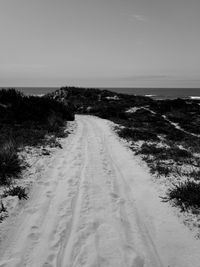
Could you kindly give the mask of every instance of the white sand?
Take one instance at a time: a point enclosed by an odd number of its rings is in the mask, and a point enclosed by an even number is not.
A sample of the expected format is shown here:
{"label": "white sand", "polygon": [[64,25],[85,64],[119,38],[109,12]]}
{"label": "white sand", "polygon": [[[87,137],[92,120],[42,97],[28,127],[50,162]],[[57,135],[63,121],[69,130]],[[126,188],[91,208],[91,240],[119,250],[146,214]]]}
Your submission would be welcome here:
{"label": "white sand", "polygon": [[93,267],[97,266],[108,267],[162,267],[200,267],[200,241],[195,240],[187,228],[179,222],[167,204],[162,203],[147,171],[142,168],[129,150],[121,144],[116,136],[111,130],[107,121],[88,116],[76,116],[78,126],[76,132],[67,138],[62,150],[58,150],[47,167],[44,175],[36,182],[29,200],[17,208],[15,213],[6,222],[1,232],[0,255],[0,267],[52,267],[56,266],[67,267]]}
{"label": "white sand", "polygon": [[185,133],[196,137],[200,137],[200,135],[199,134],[195,134],[191,132],[189,132],[180,127],[178,123],[175,123],[171,121],[168,119],[166,119],[168,118],[164,115],[161,116],[174,127],[179,130]]}

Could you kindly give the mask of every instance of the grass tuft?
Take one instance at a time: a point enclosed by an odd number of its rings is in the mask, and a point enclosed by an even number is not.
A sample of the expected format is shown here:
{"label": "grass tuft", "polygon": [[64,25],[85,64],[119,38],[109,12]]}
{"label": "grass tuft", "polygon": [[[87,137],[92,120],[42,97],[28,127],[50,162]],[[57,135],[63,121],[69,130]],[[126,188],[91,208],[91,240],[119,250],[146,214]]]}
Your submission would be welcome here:
{"label": "grass tuft", "polygon": [[163,176],[167,177],[171,174],[172,170],[172,169],[164,164],[163,164],[159,162],[156,164],[148,164],[150,168],[150,173],[153,175],[155,175],[156,173],[157,177]]}
{"label": "grass tuft", "polygon": [[150,140],[155,141],[159,140],[159,139],[156,134],[153,133],[149,131],[150,132],[141,129],[125,128],[127,127],[123,128],[118,131],[118,135],[123,138],[130,138],[135,141],[141,140],[148,141]]}
{"label": "grass tuft", "polygon": [[10,140],[8,141],[0,147],[0,185],[7,185],[11,183],[11,179],[14,178],[18,178],[21,173],[22,169],[21,162],[16,151],[13,141]]}
{"label": "grass tuft", "polygon": [[3,197],[6,197],[10,195],[11,196],[19,196],[17,197],[21,200],[22,199],[28,199],[28,194],[27,196],[26,189],[24,187],[18,186],[14,186],[10,187],[8,189],[4,190]]}
{"label": "grass tuft", "polygon": [[2,201],[0,203],[0,224],[7,216],[8,218],[8,215],[7,210]]}
{"label": "grass tuft", "polygon": [[167,193],[167,196],[163,198],[163,201],[173,201],[175,205],[180,207],[182,211],[185,211],[192,208],[200,208],[200,183],[195,183],[197,182],[186,180],[188,181],[178,183],[177,185],[173,185],[173,188],[170,188]]}

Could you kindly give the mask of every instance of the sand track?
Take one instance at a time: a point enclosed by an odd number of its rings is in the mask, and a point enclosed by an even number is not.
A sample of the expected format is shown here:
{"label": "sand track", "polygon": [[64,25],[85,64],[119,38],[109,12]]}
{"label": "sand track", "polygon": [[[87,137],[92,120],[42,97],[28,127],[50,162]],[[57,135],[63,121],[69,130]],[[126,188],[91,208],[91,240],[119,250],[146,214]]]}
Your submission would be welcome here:
{"label": "sand track", "polygon": [[[63,149],[56,154],[41,180],[37,182],[27,203],[22,207],[8,220],[7,231],[1,239],[0,250],[0,267],[21,267],[25,266],[32,267],[96,267],[150,267],[175,266],[180,267],[199,266],[199,243],[193,241],[190,234],[173,216],[167,207],[163,207],[150,182],[149,175],[132,157],[131,153],[122,145],[111,131],[106,121],[91,116],[77,116],[77,131],[67,139]],[[189,241],[189,248],[185,245]]]}

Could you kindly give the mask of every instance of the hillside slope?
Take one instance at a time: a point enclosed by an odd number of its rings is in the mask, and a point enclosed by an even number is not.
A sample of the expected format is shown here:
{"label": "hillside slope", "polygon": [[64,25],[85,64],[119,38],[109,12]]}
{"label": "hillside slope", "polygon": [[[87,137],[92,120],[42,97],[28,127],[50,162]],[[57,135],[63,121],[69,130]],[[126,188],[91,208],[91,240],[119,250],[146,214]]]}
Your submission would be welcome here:
{"label": "hillside slope", "polygon": [[107,90],[93,89],[82,88],[70,87],[64,87],[56,91],[47,95],[49,97],[61,101],[65,103],[72,103],[76,112],[81,113],[88,113],[99,116],[104,118],[115,117],[119,118],[124,110],[130,107],[135,106],[147,105],[153,102],[151,98],[140,96],[121,94],[113,92]]}

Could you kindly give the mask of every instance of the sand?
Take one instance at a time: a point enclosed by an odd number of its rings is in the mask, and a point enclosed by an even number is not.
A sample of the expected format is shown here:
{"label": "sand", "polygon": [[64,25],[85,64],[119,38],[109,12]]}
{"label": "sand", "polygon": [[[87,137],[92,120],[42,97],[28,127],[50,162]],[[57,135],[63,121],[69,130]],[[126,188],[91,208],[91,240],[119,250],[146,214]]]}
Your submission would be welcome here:
{"label": "sand", "polygon": [[191,267],[200,267],[200,241],[194,239],[191,233],[177,218],[168,204],[162,203],[156,188],[149,173],[138,161],[131,151],[121,143],[112,130],[108,121],[90,116],[76,116],[77,128],[63,143],[63,149],[56,152],[47,165],[43,174],[33,185],[29,200],[18,206],[11,216],[5,221],[1,231],[0,254],[0,267],[52,267],[56,266],[65,267],[93,267],[97,266],[108,267]]}

